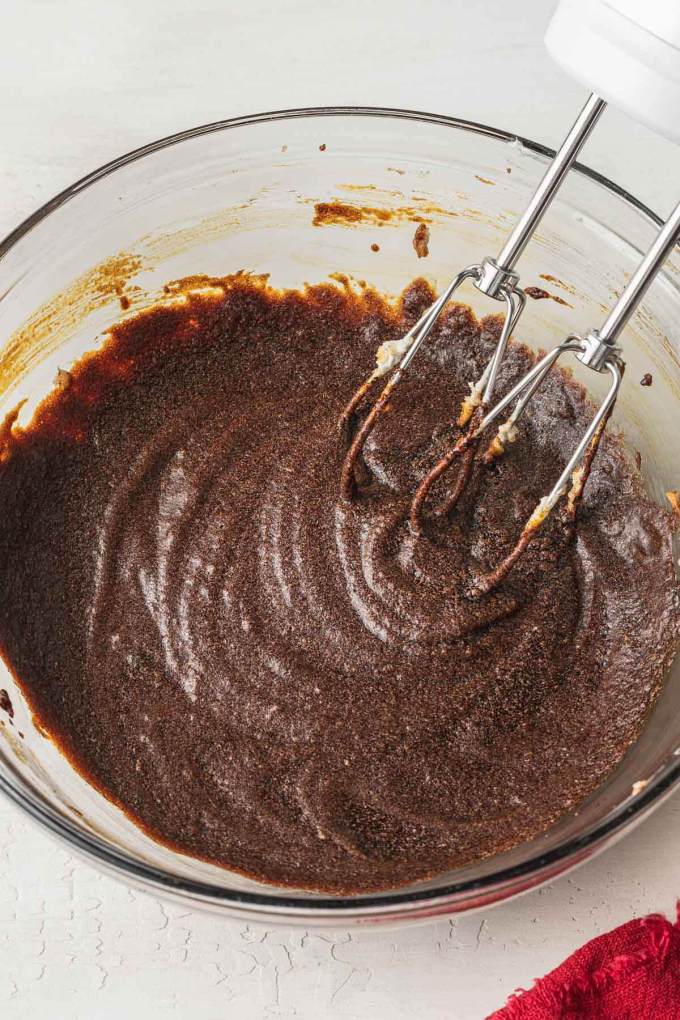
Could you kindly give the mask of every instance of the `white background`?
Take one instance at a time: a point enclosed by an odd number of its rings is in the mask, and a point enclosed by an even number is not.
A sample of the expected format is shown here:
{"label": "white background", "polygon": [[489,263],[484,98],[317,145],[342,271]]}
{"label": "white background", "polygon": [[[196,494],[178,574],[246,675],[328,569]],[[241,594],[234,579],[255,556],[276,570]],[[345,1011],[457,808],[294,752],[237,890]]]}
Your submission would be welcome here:
{"label": "white background", "polygon": [[[550,63],[540,43],[553,4],[548,0],[326,0],[325,4],[299,0],[114,0],[0,0],[0,232],[4,234],[38,205],[88,170],[142,143],[199,123],[268,109],[337,103],[397,106],[453,114],[490,123],[556,146],[580,107],[585,93]],[[587,939],[635,915],[673,908],[680,884],[676,844],[680,839],[680,801],[676,796],[623,842],[556,884],[482,914],[392,932],[326,933],[256,930],[167,906],[124,888],[74,860],[5,804],[0,804],[0,1015],[6,1020],[132,1020],[189,1017],[196,1020],[288,1018],[343,1020],[481,1020],[517,986],[528,984]],[[609,110],[583,158],[664,214],[679,196],[680,150]]]}

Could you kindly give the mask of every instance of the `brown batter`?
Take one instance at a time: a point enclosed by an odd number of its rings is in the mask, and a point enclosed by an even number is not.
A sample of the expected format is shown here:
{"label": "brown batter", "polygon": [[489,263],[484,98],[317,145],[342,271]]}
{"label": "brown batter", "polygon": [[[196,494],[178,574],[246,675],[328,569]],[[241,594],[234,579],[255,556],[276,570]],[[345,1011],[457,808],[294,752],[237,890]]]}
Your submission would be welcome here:
{"label": "brown batter", "polygon": [[[606,438],[589,483],[575,539],[568,541],[556,513],[503,587],[485,598],[468,598],[470,572],[492,566],[508,551],[539,496],[548,490],[591,412],[578,389],[557,373],[529,412],[520,440],[495,468],[479,468],[453,517],[416,540],[406,522],[413,488],[450,442],[458,401],[490,355],[498,329],[495,319],[479,323],[465,307],[454,306],[419,356],[366,447],[371,483],[353,503],[339,497],[338,475],[345,450],[335,427],[341,408],[372,366],[377,344],[400,335],[432,297],[423,283],[412,286],[396,309],[368,290],[359,298],[330,285],[281,294],[243,275],[220,281],[224,296],[206,294],[136,316],[116,327],[104,348],[76,365],[27,430],[4,435],[0,474],[0,642],[39,719],[86,776],[157,837],[177,848],[275,883],[342,892],[393,887],[502,850],[538,834],[600,784],[636,737],[668,667],[680,631],[678,595],[671,550],[672,516],[647,501],[616,440]],[[528,367],[530,355],[516,345],[502,371],[502,388]]]}

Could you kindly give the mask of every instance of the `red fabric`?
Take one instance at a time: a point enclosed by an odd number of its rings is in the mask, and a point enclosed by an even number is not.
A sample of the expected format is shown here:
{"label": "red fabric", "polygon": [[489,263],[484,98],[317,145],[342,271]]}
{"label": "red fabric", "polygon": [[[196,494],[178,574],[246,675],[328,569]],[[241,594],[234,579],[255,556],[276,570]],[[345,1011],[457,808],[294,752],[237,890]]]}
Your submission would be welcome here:
{"label": "red fabric", "polygon": [[677,923],[673,924],[659,914],[633,920],[612,931],[589,942],[527,991],[521,989],[511,997],[505,1007],[491,1015],[487,1020],[680,1020],[680,902]]}

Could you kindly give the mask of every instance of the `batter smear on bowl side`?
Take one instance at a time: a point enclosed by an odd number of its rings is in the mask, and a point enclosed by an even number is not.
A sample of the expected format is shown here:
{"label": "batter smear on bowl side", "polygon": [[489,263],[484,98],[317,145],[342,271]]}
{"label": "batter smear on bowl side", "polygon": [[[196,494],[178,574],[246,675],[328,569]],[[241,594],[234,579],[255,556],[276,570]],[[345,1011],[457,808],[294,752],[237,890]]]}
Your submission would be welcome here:
{"label": "batter smear on bowl side", "polygon": [[[648,500],[616,437],[605,434],[574,530],[556,510],[510,577],[488,596],[469,597],[469,573],[496,563],[512,546],[526,518],[593,414],[581,390],[557,371],[527,410],[523,432],[500,466],[478,468],[451,518],[431,520],[418,538],[407,523],[413,490],[456,435],[451,416],[493,351],[499,323],[452,304],[366,444],[364,472],[356,499],[343,499],[337,482],[346,449],[335,425],[343,405],[372,367],[377,344],[400,337],[433,298],[422,280],[411,285],[396,305],[367,288],[361,295],[329,284],[281,293],[246,275],[204,281],[212,289],[139,314],[115,326],[103,347],[69,368],[69,385],[56,387],[24,429],[5,429],[0,454],[0,644],[39,721],[84,775],[156,838],[179,850],[275,884],[346,894],[395,887],[501,851],[539,834],[598,786],[637,737],[671,660],[680,632],[679,593],[672,556],[673,516]],[[504,362],[498,392],[504,392],[532,364],[530,352],[515,343]]]}

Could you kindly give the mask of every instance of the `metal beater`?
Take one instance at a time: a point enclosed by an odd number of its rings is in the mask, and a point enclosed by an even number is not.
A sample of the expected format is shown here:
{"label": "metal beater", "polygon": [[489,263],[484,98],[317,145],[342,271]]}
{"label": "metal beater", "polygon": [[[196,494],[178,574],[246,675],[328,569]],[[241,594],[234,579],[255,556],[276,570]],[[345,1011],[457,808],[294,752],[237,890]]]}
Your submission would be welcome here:
{"label": "metal beater", "polygon": [[383,344],[376,354],[376,368],[357,390],[339,418],[343,431],[348,432],[379,379],[390,376],[351,440],[341,471],[341,492],[350,499],[356,490],[356,466],[366,442],[395,389],[453,295],[465,280],[470,280],[478,290],[505,305],[505,316],[494,352],[479,378],[471,382],[456,422],[464,430],[452,448],[429,471],[416,490],[410,510],[410,525],[416,533],[422,532],[424,508],[432,486],[456,460],[459,471],[451,492],[437,513],[443,516],[454,508],[470,476],[480,439],[509,406],[515,405],[482,456],[485,463],[493,462],[517,437],[517,424],[525,409],[561,355],[570,351],[585,367],[611,376],[609,391],[550,493],[541,499],[525,525],[514,548],[496,568],[473,583],[476,593],[490,592],[509,573],[562,496],[566,494],[566,515],[574,519],[597,449],[619,392],[624,368],[617,339],[680,235],[680,204],[676,207],[600,329],[592,329],[583,336],[572,335],[541,359],[496,405],[490,408],[497,377],[511,335],[524,308],[526,299],[514,267],[605,107],[605,97],[641,121],[680,142],[680,8],[663,0],[561,0],[547,33],[546,44],[553,57],[593,91],[497,259],[487,258],[461,271],[403,338]]}
{"label": "metal beater", "polygon": [[[580,363],[599,373],[608,373],[611,379],[609,390],[549,494],[541,498],[524,526],[516,545],[494,570],[476,579],[473,587],[480,593],[489,592],[506,577],[563,495],[567,494],[566,515],[573,520],[605,427],[614,407],[625,368],[617,340],[667,257],[680,238],[680,203],[678,203],[599,330],[591,329],[582,336],[572,334],[544,357],[484,416],[476,427],[467,431],[439,463],[446,467],[475,447],[488,428],[514,403],[511,414],[500,426],[483,459],[487,464],[504,452],[507,444],[513,442],[517,435],[517,423],[528,404],[562,354],[572,352]],[[411,506],[411,522],[418,529],[426,478],[419,488]]]}
{"label": "metal beater", "polygon": [[[418,487],[411,506],[410,521],[415,532],[421,532],[423,505],[432,485],[455,460],[461,460],[462,468],[452,493],[439,513],[448,513],[454,508],[468,477],[479,441],[493,423],[514,403],[511,413],[498,428],[482,459],[488,464],[501,455],[517,437],[517,424],[526,408],[560,357],[567,352],[572,352],[580,363],[597,372],[610,374],[611,383],[606,396],[549,494],[541,499],[527,521],[514,548],[493,571],[475,580],[474,588],[480,593],[489,592],[505,578],[560,499],[567,491],[567,515],[573,519],[605,427],[613,409],[622,380],[624,368],[618,338],[669,254],[680,238],[680,204],[679,202],[598,331],[595,327],[582,336],[573,334],[539,360],[492,409],[480,415],[480,408],[486,407],[488,396],[486,389],[469,416],[464,402],[459,424],[468,426],[453,447],[437,462]],[[359,439],[362,446],[369,431],[365,425],[373,415],[372,427],[379,411],[386,406],[385,390],[388,398],[413,355],[413,346],[421,343],[425,337],[414,328],[409,335],[415,336],[400,363],[359,432],[345,461],[346,468]],[[481,378],[491,382],[495,362],[500,360],[507,344],[502,332],[493,356]],[[441,297],[419,321],[433,323],[444,308]],[[470,393],[481,392],[479,384],[475,384]]]}

